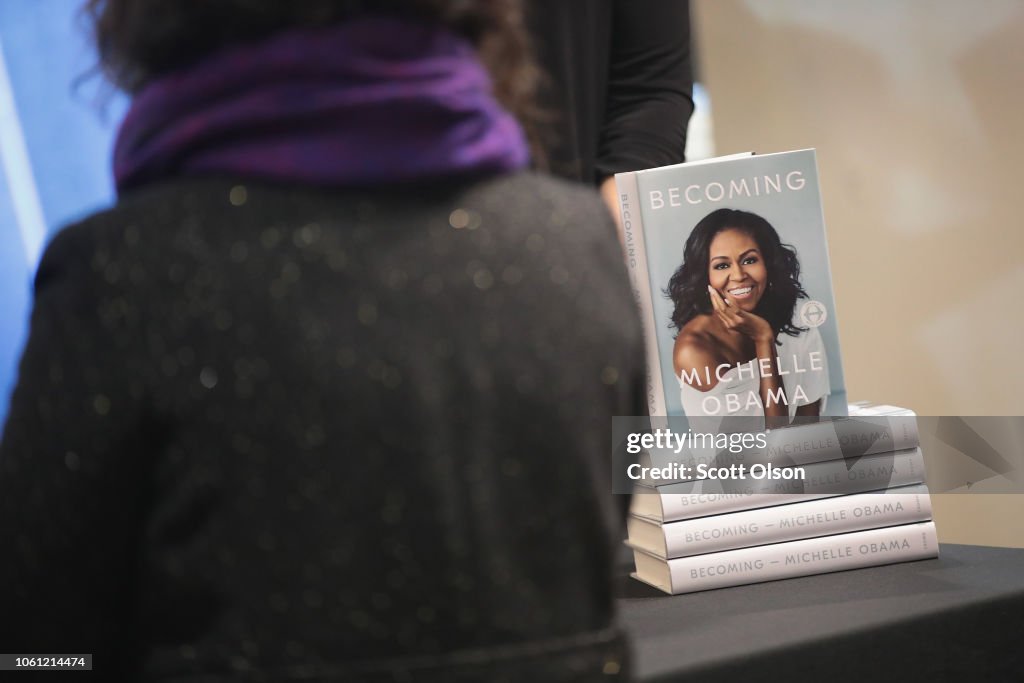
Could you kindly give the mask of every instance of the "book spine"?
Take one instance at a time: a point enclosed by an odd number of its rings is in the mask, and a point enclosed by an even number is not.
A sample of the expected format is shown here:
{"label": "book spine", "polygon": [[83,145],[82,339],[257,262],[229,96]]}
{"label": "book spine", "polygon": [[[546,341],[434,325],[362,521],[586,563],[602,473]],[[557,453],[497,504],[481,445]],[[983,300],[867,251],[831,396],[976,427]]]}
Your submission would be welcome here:
{"label": "book spine", "polygon": [[767,447],[761,452],[755,452],[754,457],[764,457],[763,462],[777,463],[784,459],[795,465],[809,464],[853,456],[862,456],[909,449],[918,447],[920,442],[916,416],[889,416],[869,418],[845,418],[783,428],[769,431],[766,435]]}
{"label": "book spine", "polygon": [[647,378],[647,399],[651,417],[662,417],[667,415],[667,410],[657,344],[657,334],[652,295],[649,284],[649,274],[636,172],[617,173],[615,177],[623,226],[626,257],[631,284],[640,312],[645,343]]}
{"label": "book spine", "polygon": [[805,475],[800,479],[785,480],[744,478],[740,480],[703,480],[657,487],[657,494],[638,494],[643,495],[661,495],[661,521],[667,522],[811,500],[834,496],[915,484],[924,483],[924,461],[920,447],[911,450],[866,456],[853,461],[837,460],[810,464],[802,467]]}
{"label": "book spine", "polygon": [[661,528],[664,535],[667,558],[684,557],[733,549],[926,521],[932,517],[929,493],[924,485],[892,488],[887,491],[834,497],[665,524]]}
{"label": "book spine", "polygon": [[804,576],[937,557],[939,553],[934,522],[925,522],[750,548],[688,558],[669,560],[672,593],[676,594]]}

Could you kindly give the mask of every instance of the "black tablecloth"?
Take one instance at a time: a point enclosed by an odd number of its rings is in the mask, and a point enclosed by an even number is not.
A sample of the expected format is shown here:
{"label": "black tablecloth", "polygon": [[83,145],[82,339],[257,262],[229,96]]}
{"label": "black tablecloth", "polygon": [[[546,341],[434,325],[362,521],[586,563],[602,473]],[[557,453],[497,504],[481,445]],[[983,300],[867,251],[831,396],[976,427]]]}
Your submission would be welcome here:
{"label": "black tablecloth", "polygon": [[642,681],[826,681],[833,683],[844,681],[1024,681],[1024,550],[960,545],[941,545],[941,558],[670,597],[623,575],[620,586],[620,610],[634,646],[636,676]]}

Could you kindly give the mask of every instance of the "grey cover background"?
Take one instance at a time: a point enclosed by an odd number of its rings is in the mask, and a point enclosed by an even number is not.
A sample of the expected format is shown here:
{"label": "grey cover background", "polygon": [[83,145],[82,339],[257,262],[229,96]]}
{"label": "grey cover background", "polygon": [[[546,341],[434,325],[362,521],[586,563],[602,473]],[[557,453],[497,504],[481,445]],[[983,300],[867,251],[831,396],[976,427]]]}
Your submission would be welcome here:
{"label": "grey cover background", "polygon": [[[801,267],[801,281],[810,298],[820,301],[828,311],[827,321],[818,328],[826,348],[832,392],[827,403],[826,415],[847,415],[847,400],[840,351],[828,251],[814,149],[774,154],[757,155],[713,163],[673,166],[638,172],[637,183],[655,318],[655,326],[668,415],[683,415],[678,379],[674,376],[672,358],[675,330],[671,326],[672,302],[663,294],[672,275],[682,262],[685,242],[692,229],[704,216],[720,208],[740,209],[761,215],[775,228],[783,241],[796,249]],[[679,187],[681,195],[687,186],[720,182],[728,189],[729,180],[747,179],[752,192],[751,177],[780,174],[784,184],[786,173],[800,170],[807,184],[801,190],[741,197],[691,205],[683,199],[678,207],[668,206],[667,187]],[[651,210],[649,198],[650,190],[662,190],[666,203],[663,209]]]}

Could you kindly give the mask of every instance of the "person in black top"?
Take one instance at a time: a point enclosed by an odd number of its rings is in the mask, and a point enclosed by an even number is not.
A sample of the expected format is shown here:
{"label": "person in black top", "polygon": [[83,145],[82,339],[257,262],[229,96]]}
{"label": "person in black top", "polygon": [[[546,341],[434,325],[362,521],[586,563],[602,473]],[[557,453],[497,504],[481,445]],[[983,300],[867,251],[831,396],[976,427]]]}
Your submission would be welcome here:
{"label": "person in black top", "polygon": [[540,64],[549,77],[541,92],[541,108],[548,112],[547,131],[542,135],[551,172],[598,186],[617,215],[612,176],[616,173],[684,162],[687,125],[693,110],[689,2],[685,0],[567,0],[560,2],[530,1],[528,23]]}
{"label": "person in black top", "polygon": [[370,13],[359,3],[330,0],[208,0],[198,3],[93,0],[89,5],[105,70],[134,95],[114,152],[118,204],[65,229],[48,245],[36,278],[31,327],[0,448],[0,643],[6,653],[93,653],[97,676],[107,681],[546,681],[627,678],[628,654],[616,620],[611,584],[623,517],[612,491],[607,438],[611,416],[637,414],[644,397],[643,341],[611,219],[593,191],[529,171],[526,138],[510,114],[521,99],[519,72],[515,4],[409,0]]}

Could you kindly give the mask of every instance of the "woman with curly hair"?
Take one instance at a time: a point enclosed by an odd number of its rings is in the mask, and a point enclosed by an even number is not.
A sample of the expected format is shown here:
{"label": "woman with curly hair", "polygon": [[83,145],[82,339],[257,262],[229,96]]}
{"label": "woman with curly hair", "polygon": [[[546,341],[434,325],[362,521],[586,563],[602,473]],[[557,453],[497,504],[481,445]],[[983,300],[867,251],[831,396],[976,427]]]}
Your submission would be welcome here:
{"label": "woman with curly hair", "polygon": [[104,681],[602,681],[629,676],[626,642],[616,618],[612,587],[625,510],[612,496],[604,438],[611,416],[637,414],[643,401],[643,342],[612,220],[596,192],[529,170],[531,90],[535,81],[515,0],[91,0],[87,4],[104,73],[134,97],[113,152],[118,204],[63,230],[47,248],[36,279],[33,319],[0,449],[0,643],[11,652],[89,652]]}
{"label": "woman with curly hair", "polygon": [[680,384],[683,407],[686,415],[764,415],[771,423],[788,422],[790,417],[820,414],[829,393],[827,361],[821,337],[816,328],[801,328],[792,323],[797,301],[808,296],[801,285],[799,260],[794,248],[782,243],[776,230],[763,217],[746,211],[724,208],[710,213],[695,226],[684,247],[684,261],[671,278],[665,294],[673,301],[672,326],[678,331],[673,347],[673,367]]}

